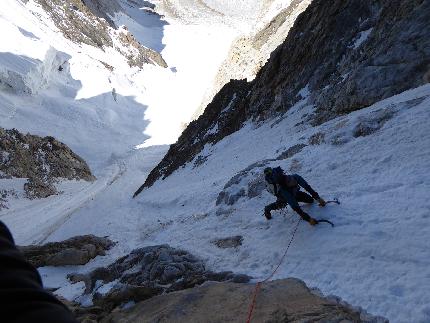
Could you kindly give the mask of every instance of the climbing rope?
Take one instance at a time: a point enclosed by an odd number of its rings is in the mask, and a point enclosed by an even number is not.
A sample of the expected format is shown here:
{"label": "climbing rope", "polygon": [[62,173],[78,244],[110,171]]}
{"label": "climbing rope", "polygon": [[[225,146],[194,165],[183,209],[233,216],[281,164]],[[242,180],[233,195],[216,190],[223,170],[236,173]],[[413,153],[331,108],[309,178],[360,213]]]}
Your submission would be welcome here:
{"label": "climbing rope", "polygon": [[272,273],[265,279],[263,281],[257,282],[253,295],[252,301],[249,309],[248,316],[246,323],[250,323],[251,321],[253,312],[256,302],[257,295],[260,289],[262,284],[266,282],[272,278],[280,267],[286,257],[289,248],[292,242],[302,219],[300,218],[294,230],[291,238],[287,246],[285,251],[278,264]]}

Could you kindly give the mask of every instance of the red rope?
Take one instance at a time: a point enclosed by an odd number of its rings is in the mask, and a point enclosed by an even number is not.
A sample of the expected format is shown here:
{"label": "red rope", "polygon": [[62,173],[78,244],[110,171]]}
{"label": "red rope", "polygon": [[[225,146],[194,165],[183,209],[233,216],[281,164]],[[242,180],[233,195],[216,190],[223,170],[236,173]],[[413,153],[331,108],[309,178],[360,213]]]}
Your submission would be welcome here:
{"label": "red rope", "polygon": [[294,238],[296,232],[298,228],[301,221],[301,217],[296,226],[292,236],[285,251],[278,264],[272,273],[265,279],[263,281],[257,282],[256,286],[254,290],[252,301],[249,309],[248,316],[246,323],[250,323],[251,321],[253,312],[256,302],[257,295],[260,289],[261,289],[261,285],[271,279],[275,274],[283,262],[287,254],[289,248]]}

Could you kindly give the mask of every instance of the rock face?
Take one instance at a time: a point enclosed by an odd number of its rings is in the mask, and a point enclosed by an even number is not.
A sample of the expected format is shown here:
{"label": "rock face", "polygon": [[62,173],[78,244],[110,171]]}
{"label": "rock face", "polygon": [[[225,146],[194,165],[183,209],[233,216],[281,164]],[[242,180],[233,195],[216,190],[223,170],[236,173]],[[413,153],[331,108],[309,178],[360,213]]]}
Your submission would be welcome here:
{"label": "rock face", "polygon": [[[62,32],[65,37],[77,43],[82,43],[101,48],[108,47],[113,47],[124,55],[127,59],[130,66],[136,66],[141,68],[145,64],[152,64],[167,67],[167,64],[159,53],[140,44],[128,30],[124,28],[118,29],[110,17],[121,9],[120,5],[114,0],[105,1],[93,0],[82,1],[80,0],[36,0],[49,15],[50,15],[58,29]],[[115,45],[119,43],[121,46]]]}
{"label": "rock face", "polygon": [[115,28],[115,24],[110,17],[114,17],[115,13],[120,11],[121,9],[120,5],[118,4],[116,0],[84,0],[83,3],[94,15],[107,21],[111,27]]}
{"label": "rock face", "polygon": [[259,75],[259,80],[255,83],[250,100],[252,116],[261,117],[286,110],[301,99],[300,91],[306,87],[311,93],[310,103],[315,104],[317,109],[313,122],[320,123],[342,114],[366,107],[380,100],[425,83],[425,75],[430,67],[430,26],[427,22],[430,17],[430,1],[389,1],[365,2],[353,0],[332,2],[329,6],[323,1],[318,0],[313,2],[297,20],[286,41],[273,53],[267,66]]}
{"label": "rock face", "polygon": [[329,3],[323,0],[314,0],[296,20],[285,41],[271,54],[270,58],[252,82],[232,80],[223,87],[199,118],[190,124],[157,167],[151,172],[141,189],[151,186],[157,179],[166,177],[199,154],[206,143],[215,143],[241,128],[244,122],[251,119],[260,121],[283,114],[299,101],[315,106],[315,113],[302,122],[319,124],[333,118],[368,106],[382,99],[429,82],[430,56],[430,0],[395,1],[387,0],[380,1],[338,0]]}
{"label": "rock face", "polygon": [[71,238],[65,241],[48,243],[42,246],[25,246],[19,247],[25,258],[35,267],[52,266],[79,265],[84,265],[92,259],[99,255],[105,255],[105,251],[110,249],[114,244],[111,240],[93,235],[85,235]]}
{"label": "rock face", "polygon": [[[10,197],[11,196],[16,198],[17,196],[16,192],[13,190],[9,190],[1,189],[0,192],[0,211],[3,209],[7,209],[9,208],[8,203],[8,197]],[[1,179],[1,175],[0,177]]]}
{"label": "rock face", "polygon": [[246,36],[240,37],[234,41],[228,54],[227,57],[221,66],[215,78],[213,90],[206,96],[196,114],[196,118],[203,112],[207,105],[218,91],[231,79],[240,79],[245,78],[249,81],[255,78],[258,72],[266,62],[270,56],[271,52],[277,48],[285,39],[298,16],[303,12],[312,1],[310,0],[292,0],[287,7],[283,9],[273,17],[271,17],[267,20],[263,18],[259,20],[264,22],[259,24],[255,27],[256,31]]}
{"label": "rock face", "polygon": [[[229,272],[216,273],[206,270],[203,262],[189,253],[163,245],[137,249],[105,268],[98,268],[87,274],[70,274],[69,279],[73,282],[84,281],[86,285],[86,293],[91,293],[93,297],[93,306],[83,307],[76,303],[63,300],[75,314],[80,322],[236,322],[241,322],[246,320],[255,285],[249,283],[250,277]],[[302,281],[295,279],[285,279],[264,283],[257,297],[252,322],[371,322],[376,323],[389,321],[378,317],[373,317],[358,309],[353,308],[335,297],[325,298],[311,292]],[[241,242],[241,236],[218,240],[220,247],[228,247]],[[106,293],[106,285],[110,288]],[[105,290],[100,294],[98,290]]]}
{"label": "rock face", "polygon": [[[100,314],[99,318],[109,313],[116,307],[132,301],[137,302],[161,294],[190,288],[208,281],[230,281],[238,283],[248,282],[251,277],[225,272],[217,273],[206,270],[203,262],[186,251],[172,248],[167,245],[161,245],[141,248],[133,251],[127,256],[121,258],[106,268],[98,268],[87,274],[69,274],[69,279],[73,282],[83,281],[86,286],[86,293],[93,293],[93,304],[103,310],[104,314]],[[113,287],[109,292],[103,295],[97,292],[96,285],[112,283]]]}
{"label": "rock face", "polygon": [[43,198],[57,193],[53,185],[54,181],[61,178],[71,180],[80,180],[93,181],[95,179],[85,161],[64,144],[51,137],[41,137],[28,134],[24,135],[15,129],[7,130],[0,128],[0,178],[8,178],[12,177],[29,179],[24,188],[29,198]]}
{"label": "rock face", "polygon": [[[128,310],[121,310],[113,313],[101,321],[110,323],[119,322],[125,323],[166,322],[245,322],[248,316],[248,312],[255,285],[251,284],[212,283],[195,288],[173,293],[158,296],[137,304]],[[270,282],[263,284],[257,298],[252,318],[252,322],[366,322],[388,322],[387,320],[354,310],[345,303],[341,304],[336,301],[323,298],[312,293],[303,282],[296,279],[285,279]]]}
{"label": "rock face", "polygon": [[244,80],[233,80],[223,87],[206,109],[204,114],[197,119],[189,124],[175,144],[171,145],[166,155],[153,171],[149,175],[145,183],[135,192],[134,196],[140,193],[145,187],[149,187],[160,177],[165,178],[182,165],[192,160],[203,148],[206,143],[214,143],[226,136],[240,129],[241,126],[245,119],[243,113],[241,113],[241,103],[248,94],[249,84]]}

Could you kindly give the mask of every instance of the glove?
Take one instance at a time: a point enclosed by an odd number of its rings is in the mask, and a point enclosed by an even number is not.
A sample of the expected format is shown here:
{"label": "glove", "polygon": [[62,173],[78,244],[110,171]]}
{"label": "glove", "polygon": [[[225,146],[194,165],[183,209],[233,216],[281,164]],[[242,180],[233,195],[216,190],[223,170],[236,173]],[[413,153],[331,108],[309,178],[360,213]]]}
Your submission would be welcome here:
{"label": "glove", "polygon": [[309,221],[310,225],[314,226],[314,225],[318,224],[318,221],[316,219],[312,218],[310,218]]}
{"label": "glove", "polygon": [[319,206],[323,207],[327,204],[323,198],[322,200],[321,196],[318,200],[319,204]]}

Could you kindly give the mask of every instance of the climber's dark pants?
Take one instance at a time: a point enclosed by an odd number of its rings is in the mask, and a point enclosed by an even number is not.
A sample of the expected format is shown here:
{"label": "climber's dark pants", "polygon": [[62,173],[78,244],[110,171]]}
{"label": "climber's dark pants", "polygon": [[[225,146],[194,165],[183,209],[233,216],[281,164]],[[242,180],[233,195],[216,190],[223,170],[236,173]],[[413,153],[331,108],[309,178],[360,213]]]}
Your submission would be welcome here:
{"label": "climber's dark pants", "polygon": [[[279,199],[275,202],[270,204],[265,207],[265,213],[275,210],[281,209],[287,207],[288,203],[289,202],[285,201]],[[308,194],[304,192],[298,191],[295,197],[296,201],[298,202],[313,203],[314,199]]]}

